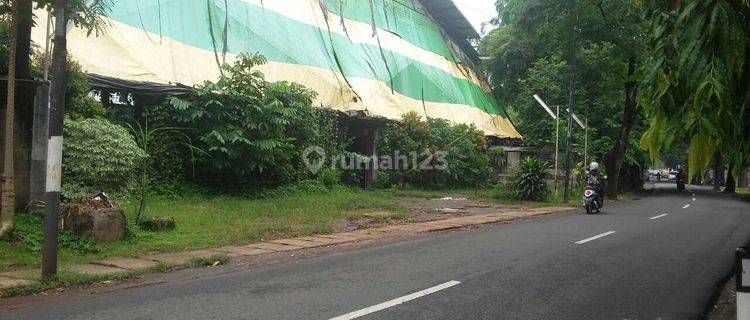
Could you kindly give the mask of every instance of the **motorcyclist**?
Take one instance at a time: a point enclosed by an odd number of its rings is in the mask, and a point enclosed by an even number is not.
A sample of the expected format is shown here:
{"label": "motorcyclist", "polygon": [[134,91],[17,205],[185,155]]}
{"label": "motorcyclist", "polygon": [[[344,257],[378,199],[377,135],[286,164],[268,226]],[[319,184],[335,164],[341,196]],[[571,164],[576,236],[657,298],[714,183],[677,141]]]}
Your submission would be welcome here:
{"label": "motorcyclist", "polygon": [[597,193],[598,197],[599,204],[603,207],[604,197],[604,185],[605,179],[603,174],[599,170],[599,164],[596,162],[591,162],[586,177],[586,186],[590,187]]}

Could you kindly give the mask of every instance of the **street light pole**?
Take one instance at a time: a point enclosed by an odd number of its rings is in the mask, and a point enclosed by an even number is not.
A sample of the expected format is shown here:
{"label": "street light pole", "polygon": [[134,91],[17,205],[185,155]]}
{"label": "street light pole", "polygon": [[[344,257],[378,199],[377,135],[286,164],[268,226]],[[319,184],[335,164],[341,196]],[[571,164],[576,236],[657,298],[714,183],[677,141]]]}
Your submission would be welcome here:
{"label": "street light pole", "polygon": [[51,68],[52,78],[50,97],[49,126],[49,132],[45,205],[44,233],[42,267],[42,277],[46,278],[55,275],[57,271],[57,250],[59,209],[61,192],[63,132],[64,109],[66,85],[66,74],[65,70],[67,50],[67,41],[66,37],[67,25],[67,0],[57,0],[54,7],[55,25],[54,45]]}
{"label": "street light pole", "polygon": [[556,129],[555,152],[555,168],[554,172],[555,176],[554,179],[555,197],[555,201],[559,201],[558,186],[558,178],[559,174],[558,167],[559,159],[558,161],[559,153],[559,111],[560,107],[558,104],[556,107]]}
{"label": "street light pole", "polygon": [[[570,174],[571,170],[570,161],[570,153],[572,145],[572,134],[573,124],[574,102],[575,82],[576,62],[576,36],[575,23],[573,23],[572,29],[570,55],[570,68],[569,81],[568,104],[568,111],[567,136],[565,156],[565,164],[564,201],[566,204],[569,200],[570,192]],[[574,15],[574,10],[575,2],[571,2],[572,7],[570,14]],[[576,17],[572,16],[573,22],[575,22]]]}

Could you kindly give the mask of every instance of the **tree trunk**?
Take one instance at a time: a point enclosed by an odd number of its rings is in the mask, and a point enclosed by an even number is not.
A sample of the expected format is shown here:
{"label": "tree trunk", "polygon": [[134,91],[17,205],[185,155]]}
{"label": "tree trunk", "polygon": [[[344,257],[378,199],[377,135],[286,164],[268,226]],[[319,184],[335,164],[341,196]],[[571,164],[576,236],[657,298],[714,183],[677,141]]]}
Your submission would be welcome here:
{"label": "tree trunk", "polygon": [[712,182],[714,191],[720,191],[723,172],[723,160],[721,152],[717,150],[715,151],[714,164],[714,173]]}
{"label": "tree trunk", "polygon": [[[29,0],[19,0],[13,2],[18,4],[17,22],[18,26],[16,45],[16,59],[15,66],[17,79],[31,80],[31,32],[33,24],[33,1]],[[33,104],[35,91],[35,87],[29,83],[17,83],[15,105],[17,115],[17,119],[22,122],[18,124],[23,128],[31,128],[33,115]]]}
{"label": "tree trunk", "polygon": [[11,33],[11,40],[8,57],[8,75],[7,100],[5,118],[4,143],[2,181],[2,194],[0,197],[0,239],[8,234],[14,229],[15,219],[15,203],[14,162],[14,133],[15,103],[16,55],[18,28],[18,1],[13,1],[12,6]]}
{"label": "tree trunk", "polygon": [[724,193],[735,193],[736,191],[736,182],[732,173],[733,169],[733,165],[730,164],[727,169],[726,182]]}
{"label": "tree trunk", "polygon": [[[609,176],[608,182],[606,188],[606,193],[609,198],[616,199],[619,188],[619,180],[624,156],[627,149],[630,132],[638,115],[639,107],[636,100],[637,90],[637,82],[629,80],[625,85],[625,100],[624,109],[619,136],[614,141],[612,150],[607,156],[606,163],[607,167],[606,169]],[[628,58],[628,80],[632,77],[636,70],[636,61],[634,57]]]}

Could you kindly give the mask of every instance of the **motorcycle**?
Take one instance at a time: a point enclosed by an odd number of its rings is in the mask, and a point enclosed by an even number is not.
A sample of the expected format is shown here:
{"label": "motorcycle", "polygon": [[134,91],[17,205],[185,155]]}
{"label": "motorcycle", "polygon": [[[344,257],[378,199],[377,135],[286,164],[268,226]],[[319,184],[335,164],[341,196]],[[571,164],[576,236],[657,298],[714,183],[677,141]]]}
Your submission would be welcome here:
{"label": "motorcycle", "polygon": [[603,202],[602,195],[598,193],[594,187],[596,185],[601,185],[602,189],[608,178],[606,175],[602,177],[603,181],[595,181],[598,179],[591,179],[586,181],[584,193],[583,198],[583,203],[587,214],[600,213],[603,206]]}
{"label": "motorcycle", "polygon": [[600,213],[601,207],[601,201],[597,192],[591,186],[587,186],[584,192],[583,200],[585,209],[587,214]]}
{"label": "motorcycle", "polygon": [[676,180],[677,190],[680,191],[680,192],[685,190],[685,181],[684,177],[678,176]]}

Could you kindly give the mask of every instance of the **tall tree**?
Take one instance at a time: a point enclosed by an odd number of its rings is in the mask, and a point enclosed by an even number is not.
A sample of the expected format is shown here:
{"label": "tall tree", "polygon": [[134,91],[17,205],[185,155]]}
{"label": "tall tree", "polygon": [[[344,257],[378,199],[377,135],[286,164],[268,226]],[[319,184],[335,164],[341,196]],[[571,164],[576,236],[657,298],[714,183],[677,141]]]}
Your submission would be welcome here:
{"label": "tall tree", "polygon": [[[553,145],[554,127],[530,97],[535,93],[543,95],[549,104],[563,104],[567,97],[560,89],[564,87],[559,72],[565,72],[569,58],[564,58],[574,37],[567,31],[572,29],[570,17],[574,10],[581,22],[576,27],[576,56],[577,66],[575,74],[576,91],[574,98],[579,115],[588,116],[592,148],[588,158],[604,162],[611,182],[608,186],[610,196],[616,197],[620,179],[620,172],[634,172],[623,168],[624,164],[640,168],[640,162],[645,160],[639,148],[630,148],[634,143],[632,136],[640,130],[642,112],[637,100],[638,76],[638,62],[642,54],[644,26],[641,17],[641,7],[630,1],[601,0],[573,1],[574,7],[570,8],[571,1],[539,0],[499,0],[497,4],[499,16],[494,22],[500,27],[488,35],[480,47],[482,53],[491,57],[487,66],[491,81],[501,101],[511,112],[516,111],[520,118],[517,123],[526,140],[535,145]],[[556,71],[549,68],[554,60],[565,65]],[[574,132],[577,142],[583,144],[583,132]],[[628,179],[637,188],[640,184],[634,179]],[[547,73],[540,77],[539,72]]]}
{"label": "tall tree", "polygon": [[11,40],[8,57],[7,101],[6,106],[3,140],[3,154],[2,189],[2,194],[0,198],[0,213],[1,217],[0,222],[0,238],[6,235],[14,229],[15,213],[14,152],[15,116],[15,97],[16,75],[16,54],[18,34],[18,1],[12,2],[11,35]]}

